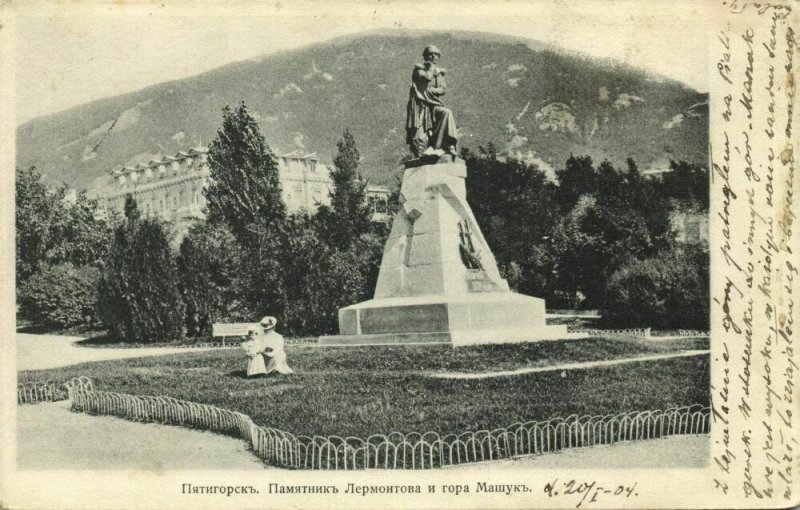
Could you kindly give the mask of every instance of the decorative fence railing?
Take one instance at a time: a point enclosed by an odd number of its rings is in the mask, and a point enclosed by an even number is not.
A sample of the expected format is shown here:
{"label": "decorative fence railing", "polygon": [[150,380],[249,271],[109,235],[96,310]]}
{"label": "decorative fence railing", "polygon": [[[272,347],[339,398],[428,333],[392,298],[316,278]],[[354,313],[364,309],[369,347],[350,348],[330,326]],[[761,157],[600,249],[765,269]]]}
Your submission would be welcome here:
{"label": "decorative fence railing", "polygon": [[591,329],[576,327],[572,327],[568,326],[568,331],[576,333],[585,333],[591,336],[619,337],[651,338],[651,328],[619,329]]}
{"label": "decorative fence railing", "polygon": [[[187,348],[224,348],[228,349],[235,348],[240,348],[242,340],[232,339],[225,340],[197,342],[174,344],[163,344],[139,345],[130,348],[162,348],[166,349]],[[318,343],[318,337],[302,337],[300,338],[289,338],[285,340],[285,345],[309,345]],[[112,344],[103,346],[95,345],[81,345],[82,347],[91,348],[120,348]]]}
{"label": "decorative fence railing", "polygon": [[709,337],[710,335],[709,331],[689,330],[679,329],[676,336],[685,337]]}
{"label": "decorative fence railing", "polygon": [[308,345],[317,344],[319,341],[319,337],[300,337],[296,338],[287,338],[285,341],[285,345]]}
{"label": "decorative fence railing", "polygon": [[286,468],[346,470],[375,468],[382,469],[423,469],[550,452],[566,448],[609,444],[621,441],[650,439],[672,435],[709,433],[709,408],[698,405],[660,411],[635,412],[604,416],[572,416],[540,422],[517,423],[501,428],[441,436],[434,432],[379,435],[373,435],[366,439],[334,436],[298,436],[276,429],[256,425],[249,416],[208,405],[179,400],[169,397],[138,396],[93,390],[90,381],[76,379],[66,384],[74,411],[117,416],[139,421],[164,423],[220,432],[240,437],[250,443],[256,455],[270,464]]}
{"label": "decorative fence railing", "polygon": [[[67,400],[68,396],[65,383],[57,383],[51,379],[43,382],[39,381],[18,384],[18,404],[35,404],[41,402],[49,402]],[[93,387],[91,380],[85,376],[78,379],[83,386],[91,390]]]}

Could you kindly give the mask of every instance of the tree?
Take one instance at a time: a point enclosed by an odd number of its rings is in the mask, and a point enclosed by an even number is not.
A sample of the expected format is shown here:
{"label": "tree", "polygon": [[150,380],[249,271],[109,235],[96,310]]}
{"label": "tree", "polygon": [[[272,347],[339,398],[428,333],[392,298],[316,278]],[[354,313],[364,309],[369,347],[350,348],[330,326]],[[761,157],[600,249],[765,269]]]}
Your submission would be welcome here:
{"label": "tree", "polygon": [[62,211],[61,202],[65,191],[61,188],[53,192],[49,191],[42,181],[34,166],[26,170],[16,169],[15,190],[16,216],[15,220],[16,234],[16,276],[18,285],[27,280],[47,258],[59,235],[58,229]]}
{"label": "tree", "polygon": [[509,281],[509,285],[520,292],[546,297],[552,290],[552,261],[548,251],[548,241],[556,221],[557,206],[554,200],[554,186],[548,182],[546,175],[534,165],[527,164],[514,158],[499,159],[495,147],[491,144],[478,155],[463,150],[462,156],[466,162],[468,176],[466,182],[468,200],[484,235],[495,256],[501,272]]}
{"label": "tree", "polygon": [[362,235],[372,231],[371,212],[366,193],[367,182],[359,177],[358,166],[360,157],[354,138],[348,128],[337,144],[338,151],[333,161],[335,167],[331,172],[331,177],[333,184],[330,207],[324,205],[319,207],[316,216],[317,223],[320,225],[319,234],[332,246],[345,250],[350,249]]}
{"label": "tree", "polygon": [[338,309],[356,302],[363,297],[366,279],[358,258],[358,250],[341,250],[330,246],[320,239],[308,218],[303,216],[292,216],[286,223],[281,235],[280,248],[280,266],[283,279],[283,313],[287,331],[294,334],[328,334],[336,332],[338,327]]}
{"label": "tree", "polygon": [[286,215],[286,208],[282,198],[278,164],[266,143],[258,125],[242,102],[236,109],[223,108],[223,123],[209,147],[208,160],[210,172],[210,184],[206,190],[208,221],[212,223],[223,222],[231,231],[240,241],[247,234],[249,226],[261,220],[268,223],[281,221]]}
{"label": "tree", "polygon": [[100,273],[97,268],[88,266],[77,267],[68,262],[51,266],[47,264],[40,266],[39,270],[20,286],[20,308],[24,310],[27,317],[37,323],[48,327],[67,328],[78,326],[94,326],[98,321],[98,300],[97,287]]}
{"label": "tree", "polygon": [[371,218],[372,211],[367,196],[367,182],[361,178],[358,168],[360,158],[356,143],[350,131],[346,129],[342,138],[337,142],[338,152],[334,159],[334,168],[331,172],[333,187],[330,206],[320,206],[312,219],[318,236],[332,249],[330,256],[335,262],[328,267],[333,271],[344,271],[339,273],[341,278],[351,278],[344,284],[350,288],[352,301],[343,305],[370,297],[377,281],[384,244],[389,232],[386,225],[372,223]]}
{"label": "tree", "polygon": [[653,257],[637,260],[632,260],[620,267],[609,279],[603,309],[604,322],[613,327],[637,327],[678,328],[707,330],[709,325],[708,250],[703,246],[689,246],[683,249],[668,250]]}
{"label": "tree", "polygon": [[556,197],[562,212],[568,211],[574,207],[580,197],[584,195],[595,195],[597,192],[597,178],[590,156],[577,157],[570,155],[566,162],[565,168],[556,171],[556,176],[558,185],[556,193]]}
{"label": "tree", "polygon": [[182,336],[184,309],[178,286],[177,269],[164,225],[156,219],[142,219],[133,197],[127,196],[125,207],[125,220],[115,231],[107,262],[103,270],[99,287],[101,316],[110,333],[131,342],[153,342],[177,339]]}
{"label": "tree", "polygon": [[[43,320],[50,326],[75,325],[76,317],[96,317],[96,312],[76,311],[88,301],[85,285],[93,272],[83,267],[101,267],[110,244],[112,231],[109,223],[100,217],[96,201],[87,198],[85,193],[79,193],[74,201],[65,200],[66,190],[63,186],[50,191],[44,184],[35,168],[31,167],[27,170],[16,169],[16,288],[20,314],[34,320]],[[42,301],[44,294],[38,291],[45,288],[58,289],[60,296],[51,296],[52,303],[62,300],[65,315],[58,320],[56,310],[47,311],[49,307]],[[59,269],[74,285],[56,285],[54,279]],[[36,280],[32,286],[25,285],[42,271],[47,273]]]}
{"label": "tree", "polygon": [[87,197],[85,192],[80,192],[74,202],[62,202],[62,214],[58,233],[59,237],[48,258],[50,262],[68,262],[78,266],[92,266],[99,267],[103,264],[112,240],[113,232],[112,223],[99,214],[97,201]]}
{"label": "tree", "polygon": [[550,246],[554,262],[555,282],[554,299],[550,306],[561,306],[572,309],[580,308],[585,297],[586,283],[595,274],[602,271],[602,267],[593,267],[597,261],[588,255],[589,249],[594,247],[599,241],[596,237],[585,232],[582,227],[589,211],[595,206],[596,197],[592,195],[582,195],[573,208],[560,219],[553,231]]}
{"label": "tree", "polygon": [[633,161],[629,159],[627,172],[617,171],[610,162],[602,162],[596,172],[597,192],[593,195],[584,195],[573,208],[573,212],[562,217],[554,237],[558,278],[568,294],[579,292],[586,298],[585,305],[589,307],[601,307],[604,301],[608,280],[619,267],[632,259],[640,259],[654,256],[669,247],[672,235],[669,218],[669,204],[657,191],[650,180],[643,179]]}
{"label": "tree", "polygon": [[707,168],[682,161],[678,162],[670,161],[670,172],[664,173],[660,186],[662,194],[668,197],[682,202],[686,205],[691,204],[699,204],[701,208],[707,210],[709,206],[709,178]]}
{"label": "tree", "polygon": [[235,282],[236,294],[242,302],[241,311],[252,318],[269,314],[282,318],[284,331],[294,335],[315,335],[336,332],[338,309],[358,301],[363,295],[366,279],[355,250],[339,250],[329,245],[318,235],[316,226],[306,214],[289,215],[283,222],[269,226],[254,225],[251,235],[255,242],[242,247],[242,267],[248,269],[240,272]]}
{"label": "tree", "polygon": [[186,307],[186,327],[188,336],[206,336],[211,334],[211,327],[214,322],[229,318],[235,311],[237,301],[234,294],[234,281],[240,270],[239,251],[234,237],[224,225],[200,222],[190,228],[180,245],[177,261],[179,287]]}

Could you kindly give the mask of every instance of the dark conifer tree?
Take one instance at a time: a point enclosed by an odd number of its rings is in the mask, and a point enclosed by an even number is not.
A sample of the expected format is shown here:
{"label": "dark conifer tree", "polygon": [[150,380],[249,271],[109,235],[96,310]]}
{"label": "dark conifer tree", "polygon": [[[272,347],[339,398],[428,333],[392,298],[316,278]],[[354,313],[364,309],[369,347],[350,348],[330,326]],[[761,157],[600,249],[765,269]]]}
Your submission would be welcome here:
{"label": "dark conifer tree", "polygon": [[208,160],[210,171],[210,184],[205,191],[208,219],[210,223],[220,222],[225,223],[233,234],[241,240],[246,236],[250,226],[257,222],[280,222],[286,215],[286,208],[282,198],[278,164],[267,144],[256,122],[242,102],[235,110],[227,106],[223,109],[223,124],[209,148]]}
{"label": "dark conifer tree", "polygon": [[117,228],[101,278],[99,287],[101,315],[103,322],[112,334],[130,342],[141,342],[146,343],[173,340],[181,337],[184,314],[184,307],[179,290],[177,268],[165,227],[160,221],[148,218],[142,219],[134,198],[127,196],[125,206],[125,219]]}

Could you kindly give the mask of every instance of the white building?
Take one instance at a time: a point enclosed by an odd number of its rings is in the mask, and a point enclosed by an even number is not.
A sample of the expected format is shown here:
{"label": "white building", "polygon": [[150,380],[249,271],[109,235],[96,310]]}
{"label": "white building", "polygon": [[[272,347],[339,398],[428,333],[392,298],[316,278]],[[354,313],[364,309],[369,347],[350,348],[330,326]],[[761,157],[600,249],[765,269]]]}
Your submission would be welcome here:
{"label": "white building", "polygon": [[[202,191],[209,183],[208,151],[207,147],[198,147],[143,164],[112,169],[113,186],[98,199],[107,210],[123,214],[126,195],[130,194],[135,198],[142,213],[147,216],[157,216],[175,223],[179,230],[183,230],[194,220],[204,218],[205,197]],[[283,198],[289,212],[296,212],[304,209],[311,212],[321,204],[329,204],[332,184],[328,168],[320,163],[315,154],[292,153],[275,155],[278,162]]]}
{"label": "white building", "polygon": [[320,163],[315,153],[305,155],[297,151],[277,156],[279,165],[279,173],[282,186],[282,197],[290,213],[302,210],[313,212],[320,205],[329,205],[333,186],[329,170],[326,165]]}
{"label": "white building", "polygon": [[113,185],[100,199],[100,203],[108,210],[123,214],[125,199],[128,194],[134,197],[143,215],[160,217],[178,224],[204,217],[203,210],[205,203],[203,188],[207,185],[209,173],[206,148],[198,148],[180,152],[174,156],[165,156],[158,160],[152,160],[148,163],[122,167],[112,170]]}
{"label": "white building", "polygon": [[390,220],[391,216],[391,212],[389,209],[389,202],[391,194],[391,190],[388,186],[372,185],[368,185],[366,192],[372,215],[371,219],[376,222],[386,222]]}
{"label": "white building", "polygon": [[[135,198],[142,214],[146,216],[157,216],[174,223],[179,233],[185,232],[193,221],[204,218],[206,201],[203,192],[209,181],[208,147],[197,147],[142,164],[118,167],[110,172],[113,182],[98,198],[100,205],[107,210],[123,214],[126,196],[130,194]],[[333,185],[328,167],[320,162],[315,153],[306,154],[295,152],[275,155],[278,163],[283,199],[290,213],[305,210],[312,213],[321,204],[329,205]],[[370,185],[367,190],[374,221],[388,221],[388,198],[391,192],[388,187]]]}

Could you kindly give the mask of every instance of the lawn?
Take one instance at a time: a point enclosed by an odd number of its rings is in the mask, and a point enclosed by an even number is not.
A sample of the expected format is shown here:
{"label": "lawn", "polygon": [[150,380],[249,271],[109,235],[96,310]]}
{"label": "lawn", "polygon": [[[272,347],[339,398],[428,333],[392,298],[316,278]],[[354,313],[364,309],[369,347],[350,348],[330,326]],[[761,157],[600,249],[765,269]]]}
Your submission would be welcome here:
{"label": "lawn", "polygon": [[455,349],[445,346],[354,347],[347,348],[287,347],[287,355],[295,375],[252,379],[244,378],[245,356],[238,350],[218,350],[198,353],[82,364],[58,369],[20,372],[20,382],[49,379],[62,380],[83,374],[93,379],[97,389],[143,395],[164,395],[213,405],[249,414],[257,424],[274,427],[302,435],[332,435],[365,437],[377,433],[423,431],[450,433],[505,426],[517,421],[540,420],[573,414],[604,414],[708,403],[709,368],[707,355],[582,370],[551,372],[476,380],[437,379],[426,375],[438,371],[494,371],[560,363],[632,357],[686,349],[707,349],[708,340],[688,339],[654,343],[638,340],[590,339],[586,340],[472,347]]}

